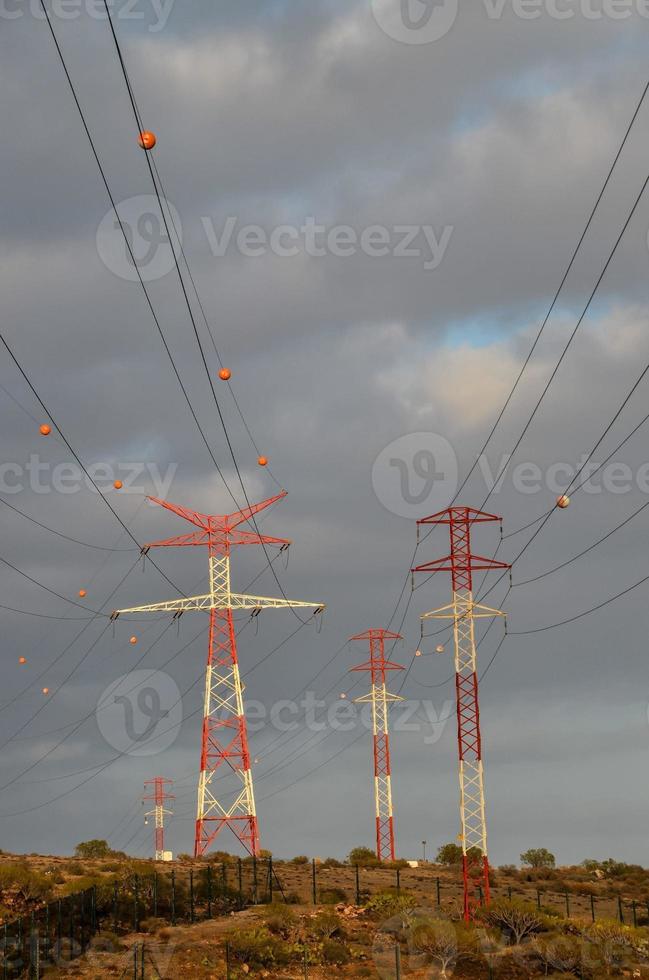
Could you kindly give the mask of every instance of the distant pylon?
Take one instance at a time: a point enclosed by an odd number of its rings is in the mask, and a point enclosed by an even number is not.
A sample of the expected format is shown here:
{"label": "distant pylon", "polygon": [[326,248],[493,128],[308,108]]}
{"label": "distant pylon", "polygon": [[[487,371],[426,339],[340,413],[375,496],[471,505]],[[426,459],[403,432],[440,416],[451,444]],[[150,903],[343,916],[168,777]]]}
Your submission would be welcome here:
{"label": "distant pylon", "polygon": [[[291,545],[288,540],[237,529],[253,516],[287,495],[285,490],[276,496],[229,515],[207,515],[155,498],[149,499],[198,527],[199,531],[148,544],[143,550],[144,554],[152,547],[189,546],[207,546],[209,559],[210,590],[207,594],[119,610],[112,614],[114,619],[122,613],[170,612],[177,618],[187,611],[209,611],[209,647],[206,676],[201,758],[194,851],[196,857],[204,855],[220,831],[228,825],[251,856],[259,856],[260,844],[241,680],[236,645],[233,610],[250,610],[257,614],[266,608],[315,608],[316,613],[325,609],[322,604],[241,594],[230,591],[230,556],[232,547],[257,544],[279,545],[283,549]],[[227,806],[220,802],[212,785],[215,773],[226,762],[241,781],[241,789]]]}
{"label": "distant pylon", "polygon": [[473,601],[473,572],[478,570],[507,569],[508,564],[471,554],[471,526],[475,523],[501,521],[499,517],[465,507],[453,507],[419,521],[418,525],[449,525],[451,552],[449,556],[415,567],[413,571],[431,573],[450,570],[452,577],[453,600],[451,604],[423,615],[422,620],[452,618],[454,634],[458,731],[461,829],[460,838],[463,853],[464,917],[468,922],[473,916],[477,902],[475,893],[488,905],[490,897],[486,818],[479,706],[474,619],[505,615],[499,610],[478,604]]}
{"label": "distant pylon", "polygon": [[351,637],[351,641],[365,641],[369,642],[370,660],[353,668],[352,671],[369,671],[371,675],[371,693],[355,699],[356,703],[372,703],[376,820],[376,847],[378,860],[395,860],[394,824],[391,779],[391,761],[389,737],[389,704],[404,699],[387,691],[386,684],[386,671],[404,670],[402,666],[385,659],[385,639],[399,640],[401,635],[382,629],[370,629],[366,632]]}
{"label": "distant pylon", "polygon": [[165,801],[176,799],[173,795],[166,793],[166,785],[171,785],[174,781],[160,777],[156,777],[151,780],[146,780],[144,784],[145,790],[152,786],[154,790],[153,794],[143,796],[143,801],[154,801],[155,805],[154,809],[145,813],[145,817],[155,816],[155,861],[163,861],[165,852],[164,841],[164,815],[172,815],[172,811],[164,808]]}

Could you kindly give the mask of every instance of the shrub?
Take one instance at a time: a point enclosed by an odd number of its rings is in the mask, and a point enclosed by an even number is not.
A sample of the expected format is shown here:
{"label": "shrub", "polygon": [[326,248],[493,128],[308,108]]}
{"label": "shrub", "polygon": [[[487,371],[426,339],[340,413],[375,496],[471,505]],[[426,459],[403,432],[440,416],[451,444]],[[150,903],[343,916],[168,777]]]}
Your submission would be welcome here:
{"label": "shrub", "polygon": [[322,863],[322,868],[340,868],[344,866],[342,862],[337,859],[332,857],[327,857]]}
{"label": "shrub", "polygon": [[582,960],[582,946],[580,940],[575,936],[564,936],[540,939],[535,937],[534,947],[535,951],[545,968],[546,976],[550,971],[565,974],[576,974],[580,976]]}
{"label": "shrub", "polygon": [[338,887],[330,887],[321,890],[319,894],[320,903],[327,905],[334,905],[347,902],[347,895],[345,891]]}
{"label": "shrub", "polygon": [[377,866],[379,862],[375,853],[372,849],[363,846],[352,849],[348,858],[349,864],[356,865],[363,867],[370,867]]}
{"label": "shrub", "polygon": [[280,935],[287,939],[290,936],[296,925],[296,918],[294,912],[284,904],[274,904],[269,907],[266,917],[266,926],[273,934]]}
{"label": "shrub", "polygon": [[140,932],[151,934],[158,934],[162,929],[166,928],[167,924],[165,920],[161,918],[150,917],[141,921],[140,924]]}
{"label": "shrub", "polygon": [[286,943],[276,937],[266,928],[262,926],[248,929],[235,930],[228,935],[229,948],[231,956],[243,964],[250,966],[258,966],[264,968],[285,965],[290,962],[292,950]]}
{"label": "shrub", "polygon": [[309,924],[309,931],[313,936],[319,940],[327,940],[342,932],[341,919],[332,911],[323,911],[318,913],[314,919]]}
{"label": "shrub", "polygon": [[432,918],[416,919],[412,926],[411,940],[415,949],[423,953],[439,966],[442,978],[446,976],[448,968],[467,956],[475,950],[477,944],[475,934],[459,924],[454,924],[448,920]]}
{"label": "shrub", "polygon": [[415,908],[417,903],[415,897],[407,893],[394,890],[389,890],[377,894],[370,898],[366,905],[366,911],[372,918],[381,919],[387,919],[397,915],[408,914]]}
{"label": "shrub", "polygon": [[308,857],[303,855],[292,858],[291,863],[295,865],[301,866],[306,865],[310,863]]}
{"label": "shrub", "polygon": [[323,943],[322,950],[323,962],[334,965],[343,965],[348,964],[351,960],[351,955],[346,946],[341,943],[331,939],[326,939]]}
{"label": "shrub", "polygon": [[544,922],[543,917],[533,905],[516,900],[509,901],[499,900],[486,909],[480,909],[480,917],[490,925],[501,929],[509,934],[514,944],[519,945],[523,939],[542,931]]}
{"label": "shrub", "polygon": [[43,901],[50,897],[53,889],[51,877],[31,870],[27,864],[19,863],[0,866],[0,897],[5,905],[4,895],[12,892],[21,896],[25,902],[29,903]]}

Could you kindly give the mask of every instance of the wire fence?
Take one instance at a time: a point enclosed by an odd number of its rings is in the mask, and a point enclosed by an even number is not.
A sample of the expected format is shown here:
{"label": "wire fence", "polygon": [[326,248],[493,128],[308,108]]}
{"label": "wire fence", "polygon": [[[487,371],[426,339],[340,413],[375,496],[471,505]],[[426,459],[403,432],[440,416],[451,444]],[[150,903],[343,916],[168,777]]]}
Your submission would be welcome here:
{"label": "wire fence", "polygon": [[[446,911],[461,897],[458,884],[436,875],[434,869],[366,868],[360,866],[322,867],[316,860],[297,866],[267,858],[230,860],[187,869],[157,870],[148,875],[130,874],[59,899],[3,925],[0,931],[0,979],[39,978],[47,967],[73,960],[85,954],[91,941],[99,932],[117,937],[147,931],[147,920],[156,919],[173,926],[203,921],[251,906],[276,902],[333,905],[343,902],[360,906],[374,895],[389,889],[416,894],[428,907]],[[616,918],[620,923],[636,926],[649,924],[649,899],[638,900],[617,896],[523,888],[516,884],[492,888],[491,899],[519,899],[535,903],[539,911],[592,920]],[[140,971],[144,960],[154,954],[141,948],[135,955]]]}

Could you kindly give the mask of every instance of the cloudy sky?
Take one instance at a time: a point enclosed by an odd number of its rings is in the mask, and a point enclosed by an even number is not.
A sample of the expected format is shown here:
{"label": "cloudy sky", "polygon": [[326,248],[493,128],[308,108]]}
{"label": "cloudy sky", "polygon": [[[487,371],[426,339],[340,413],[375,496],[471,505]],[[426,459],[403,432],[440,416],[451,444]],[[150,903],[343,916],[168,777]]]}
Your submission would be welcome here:
{"label": "cloudy sky", "polygon": [[[259,522],[266,532],[293,540],[288,568],[282,556],[273,567],[287,596],[328,604],[321,632],[286,610],[238,620],[263,845],[279,854],[341,855],[374,838],[370,735],[348,707],[367,679],[347,671],[367,653],[346,638],[371,626],[401,629],[393,657],[411,670],[391,681],[408,701],[393,711],[394,799],[399,853],[409,858],[454,838],[459,827],[451,646],[447,635],[424,639],[418,660],[419,615],[450,600],[445,574],[401,595],[415,547],[415,518],[446,507],[472,466],[533,343],[646,84],[648,12],[639,0],[441,2],[252,0],[244,5],[116,0],[114,19],[145,126],[158,135],[155,159],[219,351],[256,444],[271,462],[264,471],[226,385],[215,383],[248,498],[260,501],[285,486],[290,495]],[[212,514],[244,503],[165,235],[108,26],[91,0],[51,3],[52,23],[169,349],[229,490],[219,475],[195,424],[132,266],[38,1],[2,0],[0,12],[2,221],[0,225],[2,332],[49,411],[139,544],[185,532],[184,522],[142,502],[151,493]],[[178,783],[167,845],[176,852],[191,851],[206,638],[202,615],[109,625],[87,613],[171,598],[175,591],[150,562],[141,572],[134,543],[83,477],[59,435],[39,436],[46,414],[4,350],[0,370],[3,439],[0,484],[3,687],[0,704],[0,846],[6,850],[69,853],[79,840],[110,835],[113,846],[148,855],[153,843],[140,806],[143,780],[162,774]],[[485,675],[481,697],[491,860],[511,863],[527,846],[548,846],[563,864],[608,855],[646,864],[647,584],[573,623],[530,634],[583,613],[649,575],[649,508],[583,557],[524,586],[582,552],[649,501],[646,428],[613,451],[644,417],[648,386],[644,379],[592,459],[611,461],[565,511],[555,512],[517,563],[507,601],[510,637],[496,621],[478,649]],[[649,200],[643,198],[542,404],[487,504],[509,534],[546,513],[584,455],[595,447],[647,362]],[[561,295],[513,400],[458,501],[479,508],[516,443],[593,289],[647,176],[648,96]],[[206,555],[188,549],[155,553],[159,567],[185,594],[206,587]],[[280,588],[258,548],[234,556],[233,583],[275,596]],[[448,540],[438,529],[417,550],[418,563],[447,554]],[[492,556],[500,540],[497,524],[474,530],[476,551]],[[209,369],[215,378],[220,366],[186,279]],[[284,699],[298,704],[289,732],[267,719]],[[511,561],[537,525],[503,541],[497,557]],[[486,600],[499,606],[508,590],[505,577]],[[129,739],[150,724],[158,742]],[[304,692],[320,703],[309,722]]]}

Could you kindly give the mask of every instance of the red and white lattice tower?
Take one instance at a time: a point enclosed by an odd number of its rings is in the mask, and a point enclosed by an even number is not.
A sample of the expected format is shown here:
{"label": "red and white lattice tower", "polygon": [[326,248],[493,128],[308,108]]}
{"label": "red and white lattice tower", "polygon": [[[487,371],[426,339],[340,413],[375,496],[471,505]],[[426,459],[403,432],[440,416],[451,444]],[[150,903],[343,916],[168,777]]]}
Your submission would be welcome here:
{"label": "red and white lattice tower", "polygon": [[[318,612],[325,608],[322,604],[235,593],[230,588],[230,558],[232,549],[237,546],[267,544],[286,548],[291,543],[287,540],[238,529],[255,515],[287,495],[285,490],[278,495],[229,515],[207,515],[155,498],[149,499],[198,527],[199,531],[146,545],[143,552],[152,547],[199,546],[208,548],[210,589],[207,594],[119,610],[112,614],[114,618],[123,613],[172,612],[175,618],[187,611],[209,612],[209,644],[206,674],[202,744],[194,849],[196,857],[204,855],[220,831],[228,826],[252,856],[260,854],[260,844],[241,680],[236,646],[233,610],[251,610],[255,615],[264,609],[313,608]],[[216,796],[215,775],[224,764],[229,765],[241,783],[233,801],[225,805]]]}
{"label": "red and white lattice tower", "polygon": [[165,857],[164,836],[164,815],[172,815],[172,811],[165,808],[164,803],[176,798],[166,792],[166,786],[172,784],[172,780],[161,777],[157,777],[144,782],[145,792],[149,787],[153,787],[153,793],[142,797],[144,801],[153,801],[155,805],[153,810],[146,813],[146,817],[155,816],[155,861],[163,861]]}
{"label": "red and white lattice tower", "polygon": [[454,632],[459,761],[461,832],[459,836],[463,852],[464,916],[467,921],[472,918],[480,895],[485,903],[489,902],[489,871],[483,770],[474,623],[475,619],[505,615],[501,611],[473,602],[473,573],[480,570],[507,569],[507,564],[473,554],[471,550],[471,528],[473,524],[500,521],[499,517],[465,507],[451,507],[444,511],[418,521],[418,525],[449,525],[451,550],[449,556],[415,567],[413,571],[431,573],[450,570],[452,577],[453,603],[425,614],[422,619],[452,619]]}
{"label": "red and white lattice tower", "polygon": [[386,691],[386,672],[405,669],[400,665],[385,659],[385,640],[400,640],[400,635],[383,629],[370,629],[364,633],[351,637],[351,641],[365,641],[369,643],[370,660],[353,668],[352,671],[369,671],[371,675],[371,693],[354,700],[358,703],[372,703],[375,791],[377,856],[379,860],[395,860],[395,847],[391,776],[391,763],[388,716],[389,704],[403,699]]}

